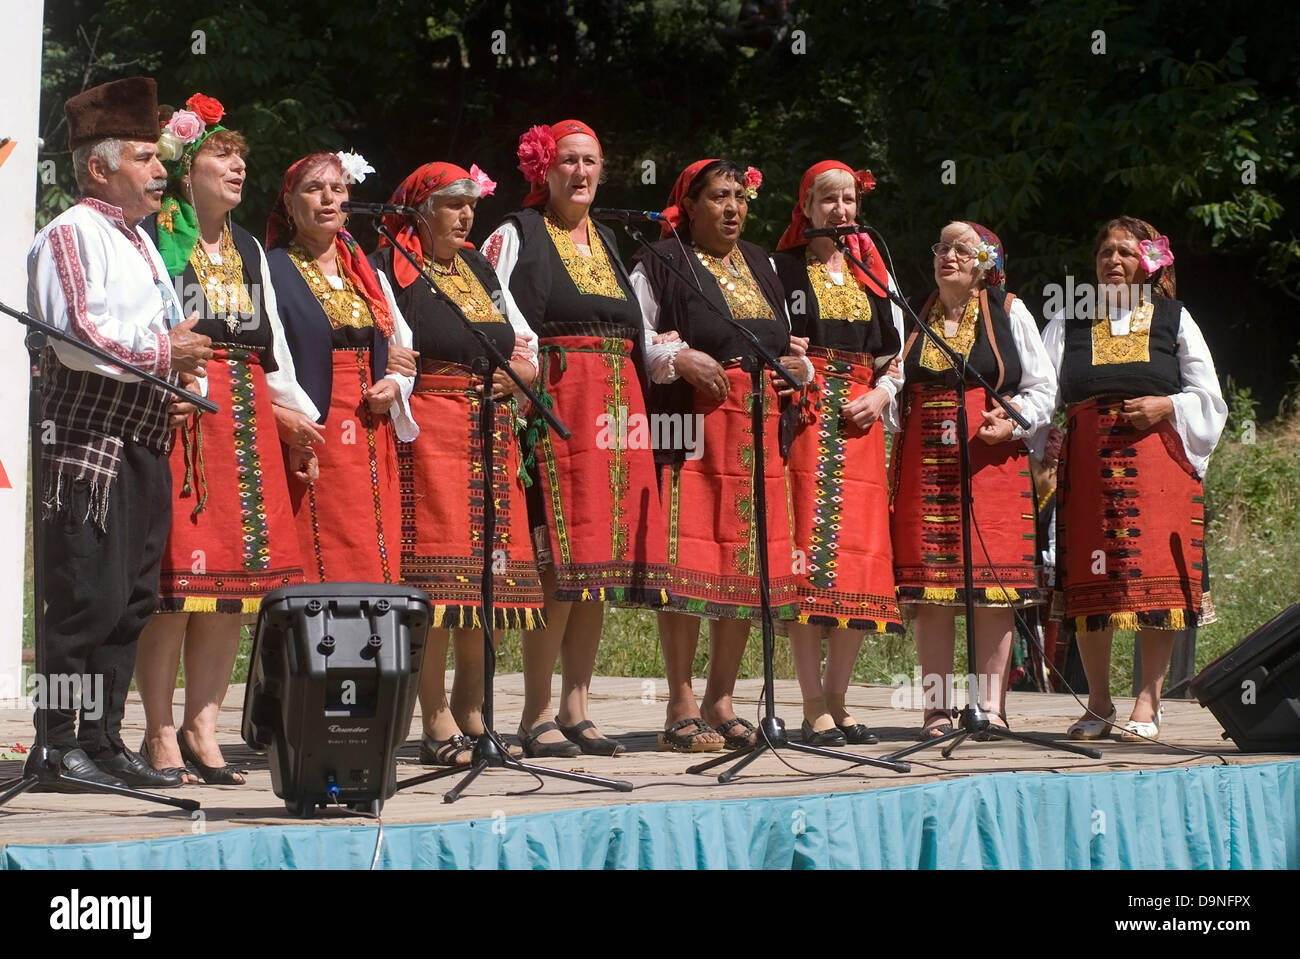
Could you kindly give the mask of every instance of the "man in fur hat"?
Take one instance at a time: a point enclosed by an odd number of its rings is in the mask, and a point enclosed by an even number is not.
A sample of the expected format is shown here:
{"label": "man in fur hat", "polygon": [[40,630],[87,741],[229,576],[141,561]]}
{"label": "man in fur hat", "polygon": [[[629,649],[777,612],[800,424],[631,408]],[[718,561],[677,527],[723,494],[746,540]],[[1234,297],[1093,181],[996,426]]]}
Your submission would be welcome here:
{"label": "man in fur hat", "polygon": [[[140,631],[156,606],[160,558],[171,521],[169,394],[113,365],[97,361],[67,344],[53,342],[41,362],[44,489],[38,491],[44,540],[46,674],[38,707],[46,713],[45,742],[38,742],[27,765],[46,788],[76,789],[59,774],[100,784],[153,788],[180,785],[179,771],[159,771],[123,745],[120,729]],[[179,303],[157,249],[138,223],[159,208],[167,174],[156,153],[159,127],[155,82],[148,78],[130,78],[99,85],[68,100],[64,107],[80,200],[37,234],[28,258],[30,313],[112,354],[125,364],[176,380],[178,374],[202,375],[212,354],[209,338],[193,332],[194,318],[182,321]],[[50,696],[80,686],[80,724],[75,704]]]}

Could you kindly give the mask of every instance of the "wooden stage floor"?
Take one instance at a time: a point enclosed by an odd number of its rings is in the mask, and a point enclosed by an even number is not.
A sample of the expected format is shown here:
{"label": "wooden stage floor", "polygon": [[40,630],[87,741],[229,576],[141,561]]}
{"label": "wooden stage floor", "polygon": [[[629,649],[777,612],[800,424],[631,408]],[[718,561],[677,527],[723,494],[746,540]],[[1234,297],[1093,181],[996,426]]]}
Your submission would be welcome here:
{"label": "wooden stage floor", "polygon": [[[1167,701],[1161,744],[1127,745],[1114,740],[1102,742],[1103,759],[1098,761],[1017,743],[963,743],[949,760],[934,749],[912,756],[912,772],[904,774],[863,766],[830,778],[825,775],[845,768],[843,763],[788,751],[761,757],[730,784],[720,786],[712,776],[688,775],[685,768],[711,755],[656,752],[656,733],[663,725],[664,703],[655,700],[653,680],[597,677],[592,685],[592,711],[606,733],[624,742],[627,752],[619,757],[537,761],[543,765],[629,780],[637,788],[625,794],[547,778],[543,787],[530,775],[498,770],[480,776],[457,803],[445,804],[441,795],[461,778],[454,776],[397,793],[382,809],[386,824],[505,817],[594,805],[817,794],[914,785],[941,779],[1004,772],[1111,772],[1218,763],[1220,759],[1177,750],[1174,745],[1219,753],[1228,763],[1259,763],[1294,757],[1239,753],[1210,713],[1194,702]],[[227,760],[250,771],[247,785],[223,787],[190,785],[166,793],[200,800],[203,816],[117,797],[24,793],[0,811],[0,845],[98,842],[184,836],[203,831],[270,825],[363,825],[374,819],[336,808],[320,811],[312,821],[291,817],[273,793],[265,758],[245,747],[238,732],[245,687],[232,687],[222,710],[220,737]],[[857,717],[880,735],[881,744],[848,748],[862,755],[879,756],[914,742],[922,712],[892,706],[901,700],[897,688],[853,686],[847,698]],[[1007,701],[1011,728],[1060,736],[1082,711],[1070,695],[1011,693]],[[513,738],[522,702],[522,675],[499,676],[496,698],[499,731]],[[31,745],[32,734],[30,711],[0,709],[0,746]],[[778,713],[796,739],[801,716],[799,691],[795,681],[777,682]],[[429,770],[418,764],[419,708],[406,746],[398,753],[398,780]],[[736,699],[740,714],[755,721],[762,681],[740,681]],[[126,713],[124,740],[135,749],[143,731],[143,710],[134,692]],[[22,762],[0,762],[0,780],[20,775]],[[1119,698],[1120,717],[1126,717],[1133,701]]]}

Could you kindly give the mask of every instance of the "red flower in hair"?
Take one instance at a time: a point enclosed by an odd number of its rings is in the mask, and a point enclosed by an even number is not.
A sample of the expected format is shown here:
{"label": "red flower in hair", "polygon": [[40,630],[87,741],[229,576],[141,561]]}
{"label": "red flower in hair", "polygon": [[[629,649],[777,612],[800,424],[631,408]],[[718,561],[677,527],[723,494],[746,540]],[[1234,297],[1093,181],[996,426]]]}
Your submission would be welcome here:
{"label": "red flower in hair", "polygon": [[208,127],[212,126],[220,122],[226,110],[219,100],[196,92],[186,102],[186,107],[199,116]]}
{"label": "red flower in hair", "polygon": [[540,184],[545,181],[546,175],[557,154],[556,141],[547,126],[534,126],[520,137],[517,155],[519,160],[518,169],[522,172],[529,183]]}
{"label": "red flower in hair", "polygon": [[874,190],[876,183],[876,179],[870,170],[863,169],[855,172],[854,177],[861,193],[868,193]]}

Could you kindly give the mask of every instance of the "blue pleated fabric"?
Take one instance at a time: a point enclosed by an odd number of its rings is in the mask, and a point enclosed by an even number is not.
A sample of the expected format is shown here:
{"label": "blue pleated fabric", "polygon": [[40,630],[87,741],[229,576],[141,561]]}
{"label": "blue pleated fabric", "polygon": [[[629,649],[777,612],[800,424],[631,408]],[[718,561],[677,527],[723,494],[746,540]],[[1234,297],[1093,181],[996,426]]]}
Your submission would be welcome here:
{"label": "blue pleated fabric", "polygon": [[[1300,869],[1300,760],[1276,763],[1091,774],[996,774],[860,792],[777,798],[629,804],[479,820],[386,826],[378,865],[392,869],[989,869]],[[244,828],[178,838],[86,845],[6,845],[2,868],[122,869],[365,869],[372,861],[378,829],[374,826],[307,826]]]}

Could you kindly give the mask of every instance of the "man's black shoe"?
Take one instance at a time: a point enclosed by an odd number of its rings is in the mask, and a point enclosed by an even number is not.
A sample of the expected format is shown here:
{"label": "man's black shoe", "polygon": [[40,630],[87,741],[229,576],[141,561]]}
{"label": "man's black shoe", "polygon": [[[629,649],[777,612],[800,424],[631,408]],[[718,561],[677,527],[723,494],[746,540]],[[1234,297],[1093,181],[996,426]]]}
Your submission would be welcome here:
{"label": "man's black shoe", "polygon": [[104,771],[80,748],[61,750],[52,747],[49,752],[49,760],[54,769],[48,769],[40,765],[40,752],[34,748],[24,767],[24,775],[36,776],[38,782],[30,791],[35,792],[81,793],[95,791],[61,777],[68,776],[93,784],[126,787],[127,783]]}
{"label": "man's black shoe", "polygon": [[117,777],[131,787],[143,789],[170,788],[179,786],[183,783],[180,770],[159,771],[140,755],[123,748],[121,752],[110,756],[101,756],[97,762],[99,767],[109,774]]}

